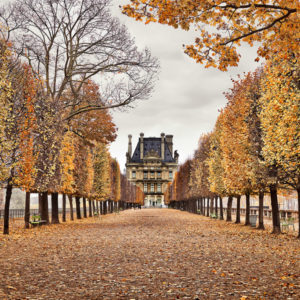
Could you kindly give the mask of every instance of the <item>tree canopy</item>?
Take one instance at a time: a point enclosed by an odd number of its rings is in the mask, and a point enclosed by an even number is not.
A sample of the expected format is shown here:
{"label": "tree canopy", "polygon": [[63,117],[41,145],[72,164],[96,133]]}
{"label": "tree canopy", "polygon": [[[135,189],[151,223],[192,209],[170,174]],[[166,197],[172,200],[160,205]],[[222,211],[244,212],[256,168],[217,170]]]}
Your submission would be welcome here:
{"label": "tree canopy", "polygon": [[195,30],[196,37],[194,44],[185,46],[185,53],[199,63],[204,63],[206,67],[216,67],[225,72],[231,66],[237,66],[240,59],[238,48],[243,42],[253,46],[257,41],[259,46],[257,53],[258,57],[270,58],[272,54],[280,52],[284,55],[288,52],[299,53],[298,45],[300,36],[299,19],[299,11],[300,5],[298,0],[256,1],[233,0],[229,1],[219,0],[176,0],[172,1],[160,0],[131,0],[131,3],[123,7],[123,13],[140,21],[145,21],[146,24],[150,22],[156,22],[177,28],[181,28],[185,30]]}

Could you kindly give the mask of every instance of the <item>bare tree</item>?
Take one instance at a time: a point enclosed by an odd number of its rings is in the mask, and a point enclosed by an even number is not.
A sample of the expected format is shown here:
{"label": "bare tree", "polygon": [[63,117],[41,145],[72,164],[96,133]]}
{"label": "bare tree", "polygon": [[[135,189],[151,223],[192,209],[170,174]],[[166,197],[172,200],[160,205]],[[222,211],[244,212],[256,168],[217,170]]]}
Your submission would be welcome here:
{"label": "bare tree", "polygon": [[[153,58],[148,50],[139,51],[125,28],[116,18],[112,17],[109,11],[110,0],[16,0],[11,4],[4,6],[0,9],[0,19],[5,28],[0,28],[4,37],[12,41],[16,51],[19,55],[26,59],[35,71],[44,77],[46,94],[55,102],[61,102],[64,113],[64,119],[69,120],[76,115],[92,110],[112,108],[130,105],[134,101],[147,98],[151,92],[158,69],[158,61]],[[100,97],[96,101],[82,104],[80,95],[83,84],[92,78],[100,85]],[[67,91],[71,91],[73,97],[63,97]]]}

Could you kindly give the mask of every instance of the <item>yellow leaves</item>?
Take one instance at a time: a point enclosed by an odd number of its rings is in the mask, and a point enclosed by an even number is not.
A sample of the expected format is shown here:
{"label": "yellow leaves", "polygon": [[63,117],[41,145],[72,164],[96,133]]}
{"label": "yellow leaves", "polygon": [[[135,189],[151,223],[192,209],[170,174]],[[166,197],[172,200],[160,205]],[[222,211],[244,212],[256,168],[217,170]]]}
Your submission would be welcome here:
{"label": "yellow leaves", "polygon": [[61,147],[59,161],[60,159],[61,177],[61,191],[64,193],[68,194],[68,193],[72,194],[74,191],[74,183],[75,185],[74,176],[74,171],[75,165],[74,167],[75,151],[74,140],[75,138],[73,134],[69,131],[67,131],[64,135]]}
{"label": "yellow leaves", "polygon": [[291,59],[285,59],[286,53],[282,56],[278,56],[273,58],[272,62],[268,63],[265,68],[265,75],[262,82],[263,95],[260,100],[261,109],[260,116],[262,121],[261,124],[263,131],[264,146],[263,153],[267,164],[271,164],[275,162],[277,165],[282,167],[284,171],[292,175],[299,167],[300,154],[299,151],[300,146],[299,123],[299,115],[300,95],[299,88],[296,83],[297,81],[297,68],[299,71],[299,63],[293,60],[293,55],[290,55]]}
{"label": "yellow leaves", "polygon": [[9,170],[5,162],[5,157],[7,157],[11,150],[13,143],[7,136],[8,119],[10,115],[12,108],[8,100],[9,100],[13,92],[12,87],[11,79],[9,75],[9,69],[8,65],[9,63],[10,53],[8,49],[8,45],[4,41],[0,40],[0,109],[0,170],[0,181],[5,180],[8,176]]}
{"label": "yellow leaves", "polygon": [[107,200],[111,193],[111,171],[110,156],[106,144],[98,143],[95,148],[94,169],[94,174],[93,193],[93,197],[98,200]]}
{"label": "yellow leaves", "polygon": [[261,42],[261,46],[258,52],[259,56],[269,59],[273,53],[286,53],[290,51],[296,52],[298,47],[299,35],[299,22],[297,19],[297,9],[299,9],[295,1],[283,0],[271,14],[270,9],[267,4],[257,3],[253,1],[242,9],[238,9],[241,5],[241,1],[234,0],[229,3],[222,1],[217,2],[193,0],[187,1],[136,0],[127,5],[123,6],[123,13],[130,17],[134,18],[138,21],[143,21],[147,24],[151,22],[156,22],[176,28],[180,27],[185,30],[204,27],[206,25],[212,26],[216,32],[212,34],[206,30],[200,30],[201,34],[196,40],[195,44],[186,47],[185,52],[198,63],[203,63],[207,67],[214,67],[226,72],[229,67],[238,65],[240,57],[236,50],[236,46],[240,46],[241,41],[253,46],[255,42]]}

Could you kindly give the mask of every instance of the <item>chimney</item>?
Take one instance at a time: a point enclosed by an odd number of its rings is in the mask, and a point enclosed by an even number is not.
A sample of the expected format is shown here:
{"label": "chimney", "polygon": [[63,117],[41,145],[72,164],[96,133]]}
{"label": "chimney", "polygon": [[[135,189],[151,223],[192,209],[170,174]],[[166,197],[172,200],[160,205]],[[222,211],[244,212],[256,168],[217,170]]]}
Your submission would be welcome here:
{"label": "chimney", "polygon": [[140,133],[140,159],[143,159],[144,157],[144,133]]}
{"label": "chimney", "polygon": [[161,133],[161,159],[164,160],[165,156],[165,134],[163,133]]}
{"label": "chimney", "polygon": [[131,159],[132,153],[132,135],[130,135],[132,134],[128,135],[128,154]]}
{"label": "chimney", "polygon": [[173,158],[173,135],[166,135],[166,142],[171,153],[171,154]]}

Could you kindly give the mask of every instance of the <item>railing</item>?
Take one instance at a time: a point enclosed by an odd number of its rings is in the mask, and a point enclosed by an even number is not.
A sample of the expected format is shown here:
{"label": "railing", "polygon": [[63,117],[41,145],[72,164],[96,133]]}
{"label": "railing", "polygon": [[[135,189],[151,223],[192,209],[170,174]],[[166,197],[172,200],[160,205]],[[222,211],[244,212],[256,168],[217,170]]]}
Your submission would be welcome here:
{"label": "railing", "polygon": [[[9,216],[11,219],[16,218],[24,218],[25,214],[25,209],[10,209]],[[39,210],[37,209],[30,209],[30,215],[37,214],[39,214]],[[0,219],[3,219],[4,217],[4,210],[0,210]],[[66,213],[68,213],[70,212],[70,208],[66,208]],[[62,208],[59,208],[59,214],[62,214]],[[73,213],[76,214],[76,209],[74,206],[73,211]],[[49,214],[50,216],[52,211],[50,208],[49,210]],[[81,206],[81,214],[83,214],[83,209]]]}
{"label": "railing", "polygon": [[[292,210],[281,210],[279,211],[280,215],[280,218],[283,219],[294,218],[298,218],[298,211]],[[264,217],[268,218],[272,218],[272,210],[270,209],[264,209]],[[258,215],[259,209],[257,208],[251,208],[250,206],[250,215]],[[240,208],[240,214],[242,215],[246,215],[246,208]],[[236,214],[237,209],[236,208],[232,208],[231,210],[232,214]],[[223,208],[223,213],[226,214],[227,208]],[[220,209],[218,209],[218,212],[220,212]],[[207,208],[208,207],[205,207],[205,211]]]}

